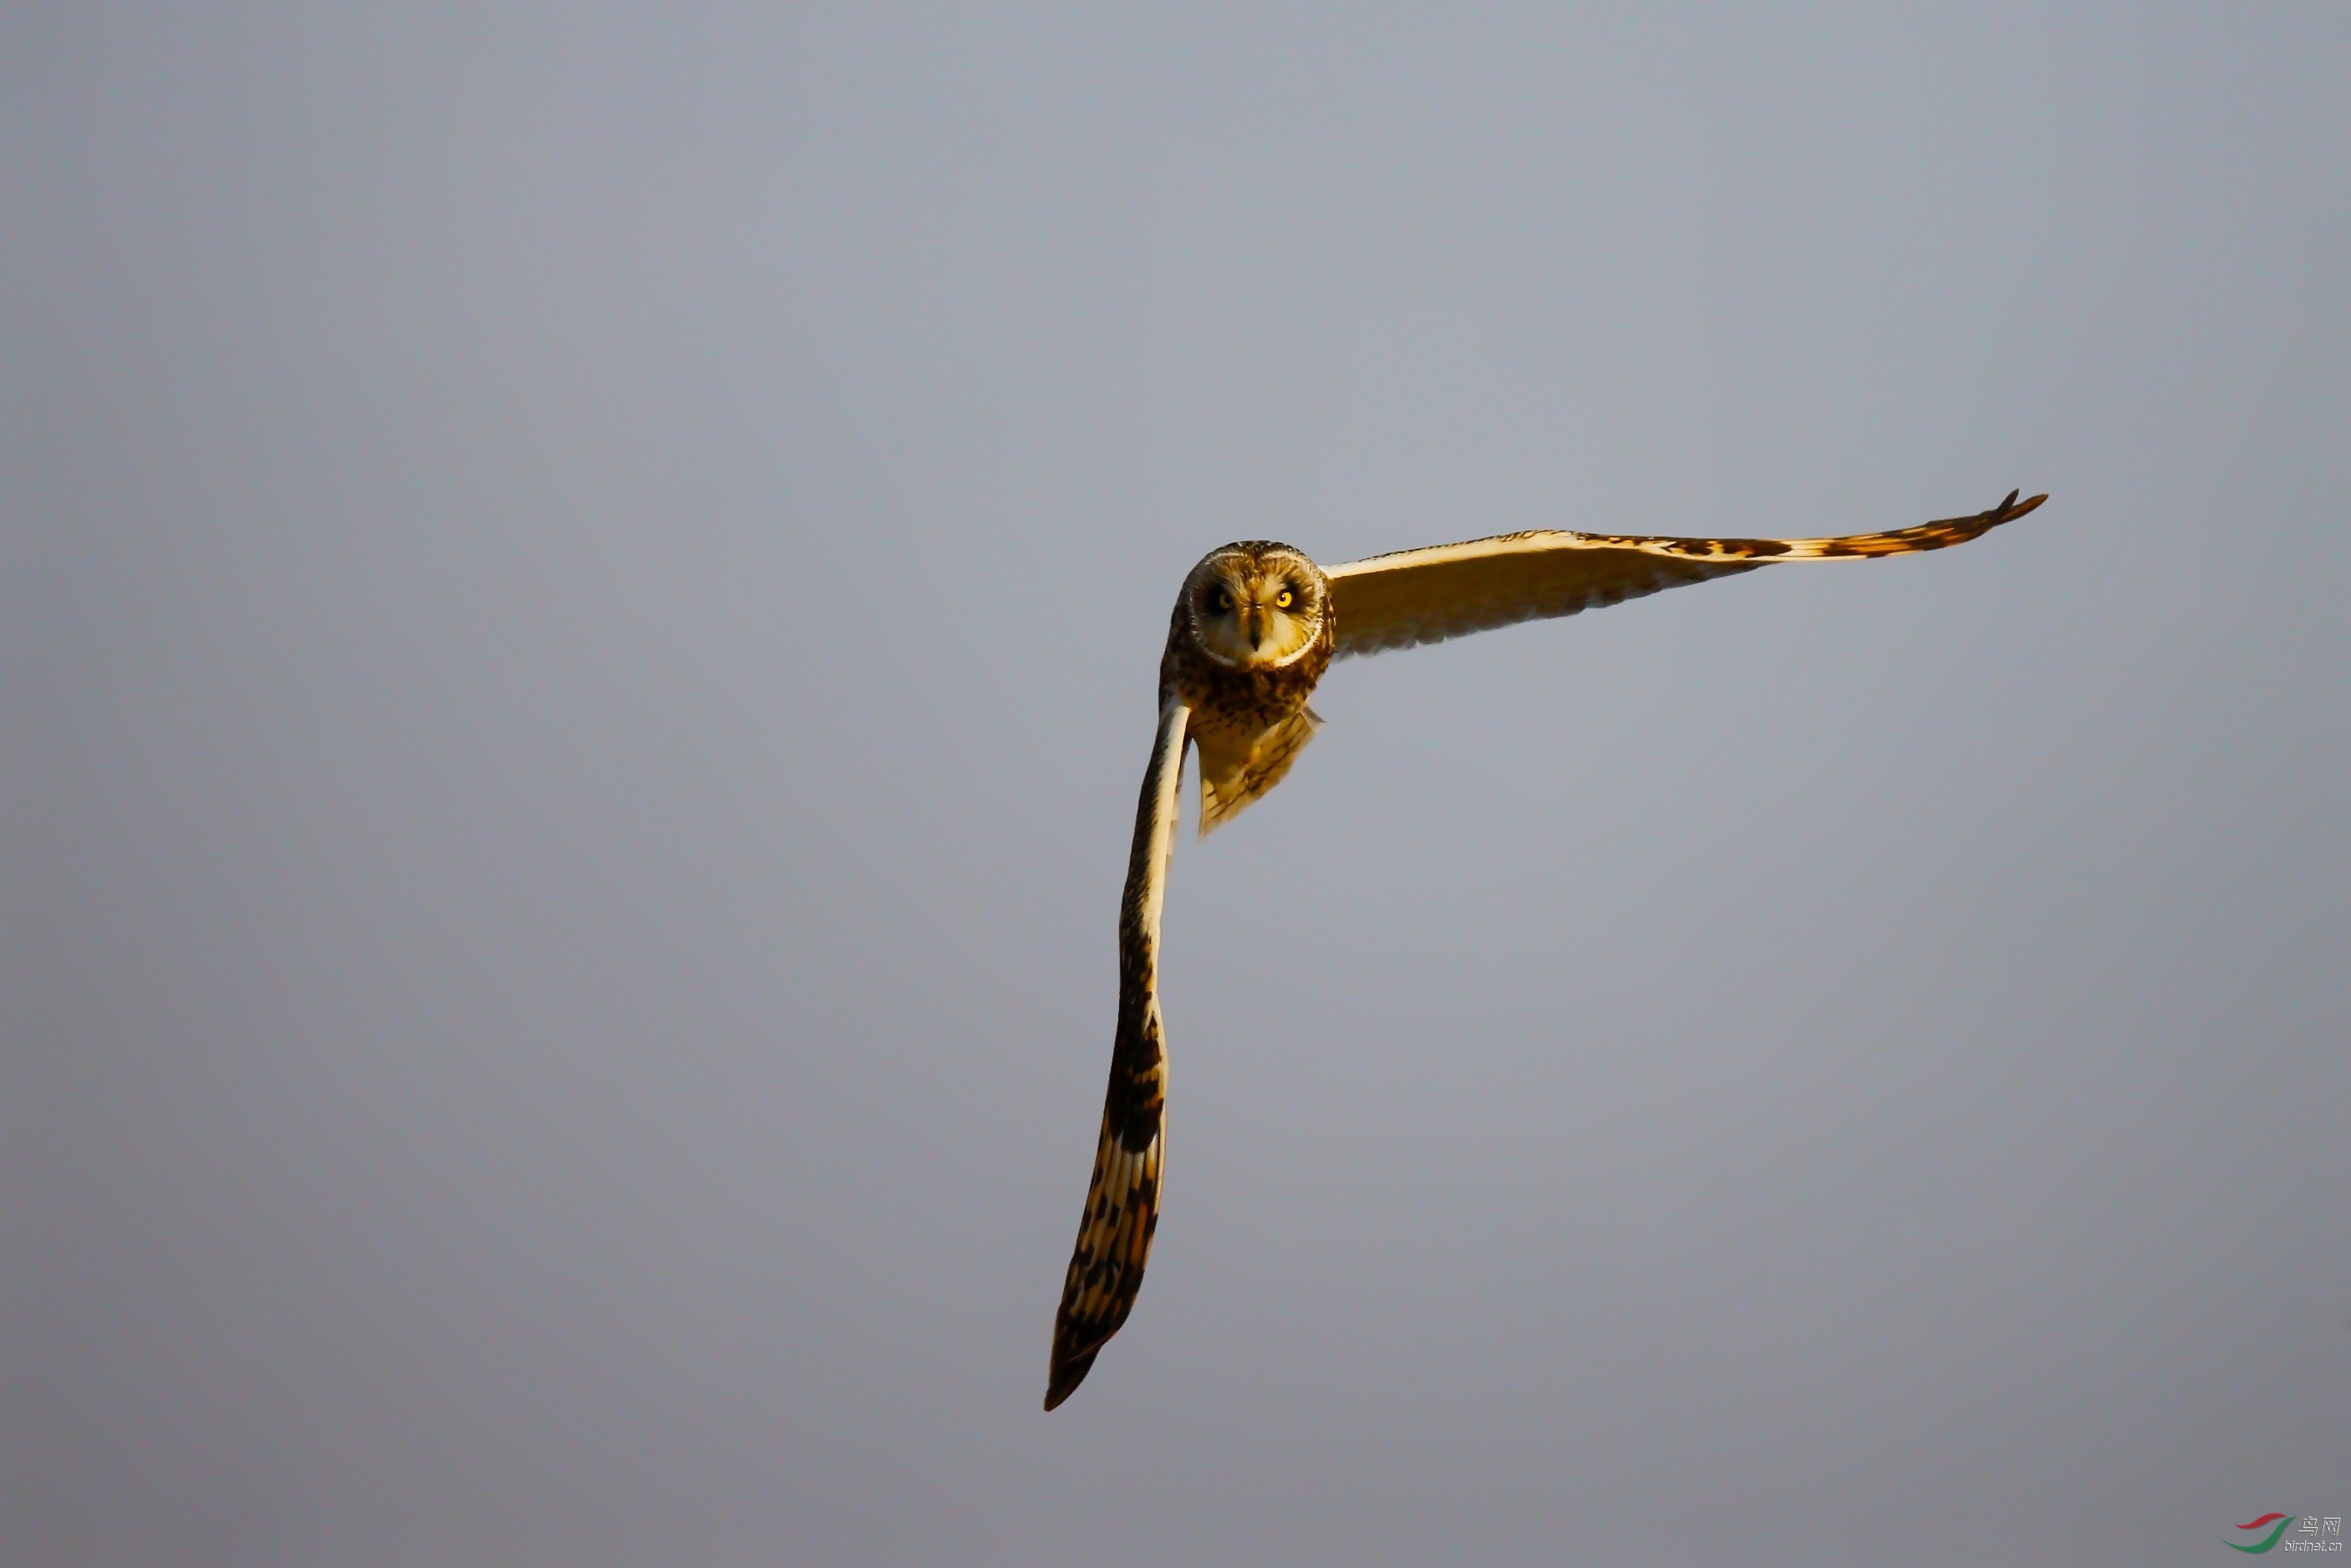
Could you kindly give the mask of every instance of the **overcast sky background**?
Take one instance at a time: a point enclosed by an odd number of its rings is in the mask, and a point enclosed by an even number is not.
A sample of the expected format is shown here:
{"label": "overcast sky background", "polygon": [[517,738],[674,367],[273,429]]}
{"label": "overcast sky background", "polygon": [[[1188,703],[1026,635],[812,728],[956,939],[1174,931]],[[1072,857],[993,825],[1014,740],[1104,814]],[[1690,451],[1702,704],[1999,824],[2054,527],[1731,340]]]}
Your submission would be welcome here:
{"label": "overcast sky background", "polygon": [[[2351,465],[2351,10],[2313,5],[1798,7],[88,5],[19,9],[5,33],[5,542],[0,1522],[12,1563],[621,1568],[647,1563],[2209,1563],[2260,1512],[2351,1514],[2351,832],[2346,823]],[[1325,560],[1510,529],[1830,534],[1976,510],[2018,485],[2053,499],[1983,542],[1926,559],[1785,570],[1333,671],[1316,699],[1330,724],[1279,793],[1174,865],[1164,966],[1173,1080],[1166,1211],[1139,1310],[1070,1406],[1040,1415],[1049,1335],[1094,1142],[1114,1004],[1113,923],[1169,604],[1188,565],[1226,538],[1270,535]]]}

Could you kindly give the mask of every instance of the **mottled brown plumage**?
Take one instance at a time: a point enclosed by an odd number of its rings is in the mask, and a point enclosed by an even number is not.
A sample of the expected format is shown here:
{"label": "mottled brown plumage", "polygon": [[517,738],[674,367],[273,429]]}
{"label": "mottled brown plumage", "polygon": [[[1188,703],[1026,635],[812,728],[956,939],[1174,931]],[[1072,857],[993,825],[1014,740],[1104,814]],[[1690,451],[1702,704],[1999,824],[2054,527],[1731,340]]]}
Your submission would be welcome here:
{"label": "mottled brown plumage", "polygon": [[1161,727],[1143,788],[1119,923],[1119,1005],[1109,1081],[1095,1165],[1057,1320],[1046,1410],[1060,1405],[1085,1376],[1100,1346],[1123,1324],[1138,1290],[1155,1224],[1165,1119],[1165,1063],[1155,976],[1159,901],[1172,835],[1188,709],[1171,695],[1163,700]]}
{"label": "mottled brown plumage", "polygon": [[[1196,568],[1175,608],[1161,668],[1161,693],[1173,692],[1191,708],[1190,732],[1199,758],[1202,797],[1200,832],[1204,837],[1280,780],[1311,735],[1316,720],[1306,702],[1335,654],[1326,579],[1309,559],[1290,547],[1267,541],[1245,541],[1213,553]],[[1299,615],[1294,644],[1271,650],[1262,660],[1237,663],[1204,633],[1203,618],[1217,615],[1213,593],[1257,594],[1275,583],[1290,592]]]}
{"label": "mottled brown plumage", "polygon": [[1119,923],[1120,983],[1113,1059],[1094,1168],[1057,1320],[1046,1408],[1054,1408],[1084,1379],[1101,1345],[1124,1323],[1139,1289],[1157,1219],[1165,1115],[1165,1062],[1156,985],[1159,914],[1184,748],[1188,741],[1200,754],[1203,833],[1278,782],[1312,731],[1306,699],[1333,655],[1325,583],[1309,559],[1285,546],[1251,540],[1210,553],[1192,571],[1174,610],[1160,675],[1161,727],[1143,787]]}
{"label": "mottled brown plumage", "polygon": [[1322,570],[1290,546],[1246,540],[1212,552],[1191,570],[1175,608],[1160,674],[1160,727],[1142,790],[1119,924],[1120,984],[1113,1060],[1094,1170],[1057,1319],[1045,1409],[1060,1406],[1085,1377],[1102,1344],[1125,1323],[1139,1289],[1159,1216],[1167,1066],[1156,987],[1160,917],[1185,747],[1198,751],[1203,835],[1280,783],[1320,722],[1306,704],[1333,658],[1416,645],[1525,621],[1565,615],[1666,589],[1788,561],[1865,559],[1936,549],[1971,539],[2040,506],[2013,493],[1986,512],[1885,533],[1809,539],[1687,538],[1551,532],[1516,534],[1383,556]]}

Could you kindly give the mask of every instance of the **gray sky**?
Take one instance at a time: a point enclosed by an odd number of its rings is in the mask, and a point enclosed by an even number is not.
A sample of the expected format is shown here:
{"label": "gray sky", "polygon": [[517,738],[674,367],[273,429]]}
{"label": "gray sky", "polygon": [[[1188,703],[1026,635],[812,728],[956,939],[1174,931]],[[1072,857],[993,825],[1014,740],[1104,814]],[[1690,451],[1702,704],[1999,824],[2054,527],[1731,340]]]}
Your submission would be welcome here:
{"label": "gray sky", "polygon": [[[2231,1526],[2265,1511],[2351,1514],[2345,497],[2351,494],[2351,15],[2339,5],[1892,8],[1188,6],[79,6],[18,12],[6,35],[6,371],[0,1279],[7,1555],[28,1564],[1267,1563],[2222,1562]],[[1138,1312],[1068,1407],[1040,1415],[1050,1327],[1091,1158],[1113,1013],[1113,921],[1169,602],[1189,563],[1228,538],[1276,536],[1324,560],[1513,528],[1825,534],[1975,510],[2017,485],[2054,499],[1984,542],[1924,560],[1780,571],[1334,671],[1316,700],[1330,725],[1280,792],[1174,867],[1164,967],[1173,1076],[1166,1215]]]}

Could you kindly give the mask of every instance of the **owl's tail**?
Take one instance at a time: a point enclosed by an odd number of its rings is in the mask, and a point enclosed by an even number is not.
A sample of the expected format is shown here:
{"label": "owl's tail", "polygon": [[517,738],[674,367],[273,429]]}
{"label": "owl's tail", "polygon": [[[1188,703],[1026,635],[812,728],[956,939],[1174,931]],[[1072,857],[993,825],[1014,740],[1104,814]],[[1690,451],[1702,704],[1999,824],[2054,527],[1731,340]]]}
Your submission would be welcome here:
{"label": "owl's tail", "polygon": [[1221,768],[1211,767],[1207,752],[1200,753],[1200,808],[1198,835],[1202,839],[1280,783],[1322,722],[1310,708],[1301,707],[1295,715],[1264,731],[1249,756]]}

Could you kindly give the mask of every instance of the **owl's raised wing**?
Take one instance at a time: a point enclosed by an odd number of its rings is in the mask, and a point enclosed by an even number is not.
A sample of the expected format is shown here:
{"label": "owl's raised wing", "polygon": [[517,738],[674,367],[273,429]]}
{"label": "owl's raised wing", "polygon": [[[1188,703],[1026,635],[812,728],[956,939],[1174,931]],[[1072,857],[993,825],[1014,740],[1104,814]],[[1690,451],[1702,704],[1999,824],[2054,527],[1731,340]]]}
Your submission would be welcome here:
{"label": "owl's raised wing", "polygon": [[2034,509],[2047,497],[2041,494],[2020,502],[2015,491],[1989,511],[1884,533],[1804,539],[1667,538],[1543,531],[1515,534],[1374,557],[1325,569],[1336,616],[1336,655],[1345,657],[1432,643],[1531,620],[1560,617],[1675,587],[1789,561],[1864,559],[1935,549],[1965,542]]}
{"label": "owl's raised wing", "polygon": [[1140,1286],[1157,1218],[1165,1125],[1165,1059],[1156,978],[1156,962],[1166,874],[1177,821],[1177,796],[1189,711],[1179,696],[1165,696],[1155,745],[1143,784],[1119,922],[1119,1002],[1106,1102],[1092,1180],[1056,1322],[1045,1410],[1052,1410],[1085,1378],[1100,1349],[1125,1322]]}

